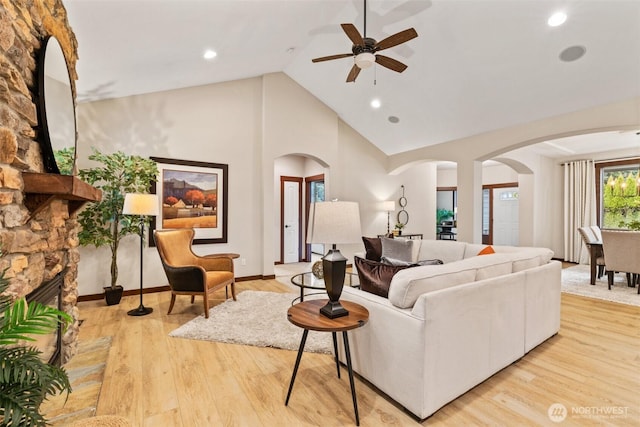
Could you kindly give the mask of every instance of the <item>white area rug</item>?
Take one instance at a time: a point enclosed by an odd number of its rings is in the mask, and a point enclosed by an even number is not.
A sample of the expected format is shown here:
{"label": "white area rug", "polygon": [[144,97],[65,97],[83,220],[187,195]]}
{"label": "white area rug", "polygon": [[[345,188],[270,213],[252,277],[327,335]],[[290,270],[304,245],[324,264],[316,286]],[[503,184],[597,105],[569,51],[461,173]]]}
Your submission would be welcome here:
{"label": "white area rug", "polygon": [[[302,337],[303,330],[287,321],[287,311],[293,300],[300,294],[290,293],[280,293],[248,290],[237,294],[237,302],[230,299],[209,310],[209,319],[204,318],[204,314],[192,320],[173,331],[168,335],[175,337],[249,345],[263,347],[270,347],[297,351]],[[330,354],[332,346],[331,333],[311,331],[308,335],[304,351]]]}
{"label": "white area rug", "polygon": [[606,272],[600,279],[597,279],[595,285],[590,285],[590,269],[589,265],[577,265],[577,266],[566,268],[562,270],[562,284],[561,288],[562,292],[570,293],[593,298],[622,303],[631,305],[640,306],[640,295],[637,294],[637,286],[634,288],[627,286],[626,274],[618,273],[614,275],[614,284],[609,291]]}

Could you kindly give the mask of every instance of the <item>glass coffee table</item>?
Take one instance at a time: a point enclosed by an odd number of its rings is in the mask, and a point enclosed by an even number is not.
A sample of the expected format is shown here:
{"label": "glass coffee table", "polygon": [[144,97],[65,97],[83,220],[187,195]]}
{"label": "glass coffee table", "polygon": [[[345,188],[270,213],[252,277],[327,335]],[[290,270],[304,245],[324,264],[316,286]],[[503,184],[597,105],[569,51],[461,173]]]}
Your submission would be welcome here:
{"label": "glass coffee table", "polygon": [[[325,292],[318,292],[305,294],[305,289],[318,290],[325,290],[325,286],[324,279],[320,279],[310,272],[294,275],[291,279],[291,283],[300,288],[300,297],[294,299],[294,303],[298,300],[303,303],[305,295],[323,294]],[[344,286],[359,287],[359,278],[357,273],[346,272]]]}

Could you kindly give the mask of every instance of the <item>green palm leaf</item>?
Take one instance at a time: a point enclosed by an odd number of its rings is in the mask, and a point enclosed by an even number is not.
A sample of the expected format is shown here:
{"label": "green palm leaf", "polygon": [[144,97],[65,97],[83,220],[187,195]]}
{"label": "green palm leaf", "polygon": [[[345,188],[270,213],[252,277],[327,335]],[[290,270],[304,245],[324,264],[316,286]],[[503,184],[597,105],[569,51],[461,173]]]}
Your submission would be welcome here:
{"label": "green palm leaf", "polygon": [[29,426],[46,426],[46,420],[39,412],[40,404],[49,396],[64,391],[70,392],[71,388],[67,374],[63,368],[48,364],[41,359],[41,353],[37,348],[18,345],[23,340],[33,341],[32,334],[47,334],[55,330],[61,321],[65,328],[73,319],[68,314],[50,307],[37,303],[28,304],[23,297],[14,301],[6,292],[10,282],[5,277],[6,270],[0,272],[0,426],[6,427]]}
{"label": "green palm leaf", "polygon": [[40,358],[40,351],[32,347],[15,347],[13,348],[0,348],[0,415],[3,419],[0,424],[4,426],[20,426],[45,425],[45,421],[38,411],[40,405],[46,397],[67,390],[67,394],[71,389],[67,374],[64,369],[43,362]]}
{"label": "green palm leaf", "polygon": [[0,345],[9,345],[18,343],[20,340],[35,341],[31,335],[42,335],[50,333],[56,329],[60,316],[65,324],[71,323],[72,318],[67,314],[51,307],[37,303],[28,304],[24,298],[20,298],[14,302],[14,304],[5,310],[4,316],[0,322]]}

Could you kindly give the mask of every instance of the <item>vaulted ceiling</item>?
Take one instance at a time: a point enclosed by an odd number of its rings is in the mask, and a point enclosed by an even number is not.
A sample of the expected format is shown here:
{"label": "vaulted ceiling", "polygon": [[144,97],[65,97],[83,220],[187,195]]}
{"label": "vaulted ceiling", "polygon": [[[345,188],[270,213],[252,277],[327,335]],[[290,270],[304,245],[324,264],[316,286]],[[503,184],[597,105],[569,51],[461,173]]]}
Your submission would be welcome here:
{"label": "vaulted ceiling", "polygon": [[[640,96],[640,0],[368,0],[366,36],[379,40],[408,28],[415,28],[419,37],[383,52],[409,66],[402,74],[378,65],[361,71],[355,83],[344,82],[353,64],[352,57],[312,64],[312,58],[351,52],[351,43],[339,25],[351,22],[364,34],[364,1],[354,0],[63,0],[79,43],[78,88],[80,102],[235,80],[282,71],[335,111],[345,121],[388,155],[587,108]],[[589,144],[599,146],[601,142],[561,141],[547,144],[542,151],[551,157],[567,155],[565,143],[575,152],[586,151]],[[640,147],[636,133],[610,133],[611,144],[621,144],[621,148]],[[565,24],[552,28],[546,21],[556,11],[565,11],[567,18]],[[206,49],[214,49],[218,55],[209,61],[202,57]],[[372,99],[379,99],[381,106],[377,109],[370,106]]]}

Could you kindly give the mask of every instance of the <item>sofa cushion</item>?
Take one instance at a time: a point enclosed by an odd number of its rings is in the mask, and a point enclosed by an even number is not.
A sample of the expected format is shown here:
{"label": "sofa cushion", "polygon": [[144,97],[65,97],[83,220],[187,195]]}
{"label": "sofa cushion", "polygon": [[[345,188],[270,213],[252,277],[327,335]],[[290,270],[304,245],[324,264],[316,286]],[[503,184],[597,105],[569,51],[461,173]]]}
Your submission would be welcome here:
{"label": "sofa cushion", "polygon": [[381,258],[382,254],[382,248],[381,239],[376,237],[375,238],[362,236],[362,239],[365,247],[366,255],[366,259],[379,262]]}
{"label": "sofa cushion", "polygon": [[400,308],[411,308],[419,296],[424,293],[474,281],[476,274],[476,268],[462,269],[454,265],[455,263],[448,264],[423,266],[408,268],[397,272],[392,278],[388,293],[388,298],[393,305]]}
{"label": "sofa cushion", "polygon": [[[454,241],[440,240],[422,240],[418,256],[418,260],[437,259],[442,260],[445,264],[463,259],[467,243]],[[477,251],[475,253],[477,256]]]}
{"label": "sofa cushion", "polygon": [[513,262],[513,271],[516,272],[526,270],[549,263],[553,255],[553,251],[547,249],[548,252],[541,252],[533,250],[528,250],[513,254],[515,258]]}
{"label": "sofa cushion", "polygon": [[394,275],[398,272],[409,267],[409,265],[404,265],[396,266],[382,263],[360,258],[356,256],[354,259],[354,263],[357,269],[360,282],[360,286],[361,290],[368,292],[387,298],[390,283]]}
{"label": "sofa cushion", "polygon": [[486,246],[487,245],[481,244],[477,244],[467,243],[465,249],[464,254],[464,258],[469,258],[473,257],[478,256],[479,252],[483,250]]}
{"label": "sofa cushion", "polygon": [[480,262],[474,259],[473,264],[477,263],[478,267],[476,271],[476,276],[475,280],[478,281],[504,275],[511,274],[513,271],[513,263],[512,254],[499,254],[493,253],[482,256]]}
{"label": "sofa cushion", "polygon": [[382,257],[394,259],[407,262],[414,262],[413,251],[415,242],[420,242],[407,239],[394,239],[382,237],[381,239],[382,249]]}
{"label": "sofa cushion", "polygon": [[411,308],[421,294],[438,290],[461,284],[508,274],[512,273],[513,254],[492,254],[484,256],[479,256],[445,264],[410,268],[399,272],[394,276],[390,284],[388,298],[393,305],[402,308]]}

